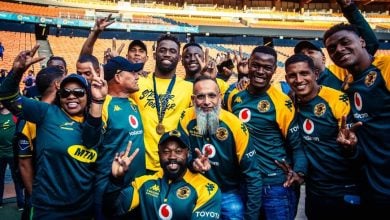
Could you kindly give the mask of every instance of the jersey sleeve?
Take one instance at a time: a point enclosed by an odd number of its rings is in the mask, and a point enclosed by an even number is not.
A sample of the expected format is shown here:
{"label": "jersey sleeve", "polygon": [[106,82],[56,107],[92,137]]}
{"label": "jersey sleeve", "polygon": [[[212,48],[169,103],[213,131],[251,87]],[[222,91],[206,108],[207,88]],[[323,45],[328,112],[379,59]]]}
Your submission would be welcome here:
{"label": "jersey sleeve", "polygon": [[24,120],[19,120],[17,130],[15,134],[15,142],[17,146],[16,151],[17,156],[21,158],[25,158],[32,157],[33,143],[33,139],[35,139],[35,125],[34,127],[28,125],[32,125]]}
{"label": "jersey sleeve", "polygon": [[103,208],[105,213],[111,216],[120,216],[125,214],[133,209],[139,205],[139,180],[141,177],[134,180],[131,185],[123,187],[124,180],[115,180],[114,177],[110,176],[110,181],[106,189],[106,193],[104,195],[103,200],[104,204]]}
{"label": "jersey sleeve", "polygon": [[390,56],[376,56],[373,64],[375,64],[377,68],[381,71],[382,76],[386,86],[387,90],[390,91]]}
{"label": "jersey sleeve", "polygon": [[342,9],[342,11],[345,17],[348,21],[349,23],[355,25],[358,29],[360,33],[360,34],[365,41],[366,43],[366,49],[369,54],[374,55],[379,47],[379,43],[374,32],[369,24],[365,19],[355,4],[352,4],[347,7]]}
{"label": "jersey sleeve", "polygon": [[191,219],[218,219],[220,218],[221,206],[221,192],[217,184],[214,183],[210,181],[208,181],[200,185],[200,191],[198,188],[198,198],[193,211]]}
{"label": "jersey sleeve", "polygon": [[246,205],[244,217],[246,219],[257,219],[259,212],[261,204],[261,197],[262,191],[260,190],[262,186],[262,180],[259,167],[256,161],[256,152],[252,143],[251,140],[248,129],[244,123],[234,116],[234,117],[230,118],[228,124],[231,125],[232,131],[235,141],[237,156],[242,174],[244,179],[245,187],[246,191]]}
{"label": "jersey sleeve", "polygon": [[236,88],[234,88],[230,93],[227,98],[226,103],[226,107],[229,112],[233,112],[232,108],[232,104],[234,96],[240,91]]}

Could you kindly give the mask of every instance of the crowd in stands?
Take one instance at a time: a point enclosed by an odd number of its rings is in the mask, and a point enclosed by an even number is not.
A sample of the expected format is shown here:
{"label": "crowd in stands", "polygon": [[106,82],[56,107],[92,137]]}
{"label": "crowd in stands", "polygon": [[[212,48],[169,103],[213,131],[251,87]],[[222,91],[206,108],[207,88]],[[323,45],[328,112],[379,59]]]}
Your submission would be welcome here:
{"label": "crowd in stands", "polygon": [[[293,220],[297,214],[300,186],[306,183],[305,212],[308,220],[337,219],[379,219],[387,215],[390,205],[390,136],[390,56],[377,54],[379,42],[372,30],[353,2],[346,0],[337,0],[343,14],[349,22],[337,24],[325,30],[323,42],[329,58],[315,41],[301,41],[294,46],[292,55],[288,57],[269,46],[258,45],[250,49],[241,47],[231,53],[215,53],[190,39],[183,47],[175,35],[163,34],[155,41],[152,52],[142,40],[132,40],[124,53],[125,43],[114,40],[105,48],[100,61],[95,55],[99,37],[113,22],[110,16],[97,19],[88,37],[72,55],[78,59],[70,65],[68,59],[54,54],[36,75],[30,68],[46,59],[37,55],[39,44],[20,52],[14,58],[10,71],[1,76],[0,95],[0,163],[15,163],[14,176],[23,184],[25,201],[18,197],[18,206],[24,206],[23,219],[268,219]],[[284,68],[284,80],[280,81],[273,78],[279,66]],[[153,62],[154,70],[149,72],[145,67]],[[25,93],[21,93],[21,81],[25,84]],[[326,66],[326,59],[331,59],[334,64]],[[233,72],[237,72],[237,79],[232,80]],[[180,66],[184,74],[177,74]],[[68,72],[72,67],[77,73]],[[283,62],[277,59],[284,55]],[[9,160],[11,154],[15,160]]]}

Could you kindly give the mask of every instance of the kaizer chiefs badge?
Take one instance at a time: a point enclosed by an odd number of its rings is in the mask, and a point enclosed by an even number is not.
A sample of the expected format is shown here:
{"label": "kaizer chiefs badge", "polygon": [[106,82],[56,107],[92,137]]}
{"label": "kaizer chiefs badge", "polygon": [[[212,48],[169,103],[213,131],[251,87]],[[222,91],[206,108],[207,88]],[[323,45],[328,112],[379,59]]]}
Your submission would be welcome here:
{"label": "kaizer chiefs badge", "polygon": [[269,111],[270,107],[270,103],[266,100],[262,100],[258,103],[257,107],[259,111],[263,113]]}
{"label": "kaizer chiefs badge", "polygon": [[314,114],[318,117],[324,115],[324,114],[326,111],[326,107],[324,103],[320,103],[316,105],[315,104],[314,110]]}
{"label": "kaizer chiefs badge", "polygon": [[373,85],[377,77],[377,73],[374,71],[370,71],[365,78],[365,83],[367,87],[369,87]]}
{"label": "kaizer chiefs badge", "polygon": [[191,193],[191,191],[189,187],[187,186],[186,186],[179,188],[176,192],[176,196],[180,199],[185,199],[189,197]]}
{"label": "kaizer chiefs badge", "polygon": [[219,127],[216,132],[216,137],[220,140],[222,141],[227,139],[228,137],[228,132],[226,128],[220,127]]}

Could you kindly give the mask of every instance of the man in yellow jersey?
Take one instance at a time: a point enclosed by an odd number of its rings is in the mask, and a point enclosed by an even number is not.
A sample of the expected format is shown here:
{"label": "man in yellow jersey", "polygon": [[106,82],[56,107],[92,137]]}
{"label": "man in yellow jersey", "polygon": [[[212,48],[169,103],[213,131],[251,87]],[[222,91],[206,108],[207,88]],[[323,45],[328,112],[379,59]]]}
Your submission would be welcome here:
{"label": "man in yellow jersey", "polygon": [[183,110],[190,106],[191,102],[192,88],[192,83],[186,81],[176,76],[176,67],[181,58],[180,53],[180,44],[178,40],[174,35],[164,34],[157,41],[156,50],[153,55],[156,62],[154,73],[145,78],[141,77],[139,80],[139,91],[130,95],[136,102],[141,113],[142,120],[144,124],[146,156],[146,165],[147,171],[153,173],[160,168],[158,154],[157,142],[162,134],[166,131],[175,129],[178,123],[181,114]]}

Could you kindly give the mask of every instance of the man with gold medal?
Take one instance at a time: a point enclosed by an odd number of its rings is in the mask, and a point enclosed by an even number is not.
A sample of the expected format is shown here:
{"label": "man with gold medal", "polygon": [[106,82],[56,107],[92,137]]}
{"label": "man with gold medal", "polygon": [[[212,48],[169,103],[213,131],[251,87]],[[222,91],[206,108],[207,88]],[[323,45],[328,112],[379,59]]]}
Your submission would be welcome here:
{"label": "man with gold medal", "polygon": [[144,126],[144,131],[146,154],[146,168],[149,173],[154,173],[160,169],[157,145],[161,135],[166,131],[175,129],[178,123],[181,114],[183,110],[190,106],[191,102],[192,89],[192,83],[185,81],[179,77],[176,77],[176,68],[178,63],[181,58],[180,53],[180,44],[176,37],[168,34],[163,34],[157,41],[156,50],[153,55],[156,62],[154,73],[149,75],[145,78],[141,77],[138,82],[140,90],[130,96],[135,100],[140,110],[142,119]]}

